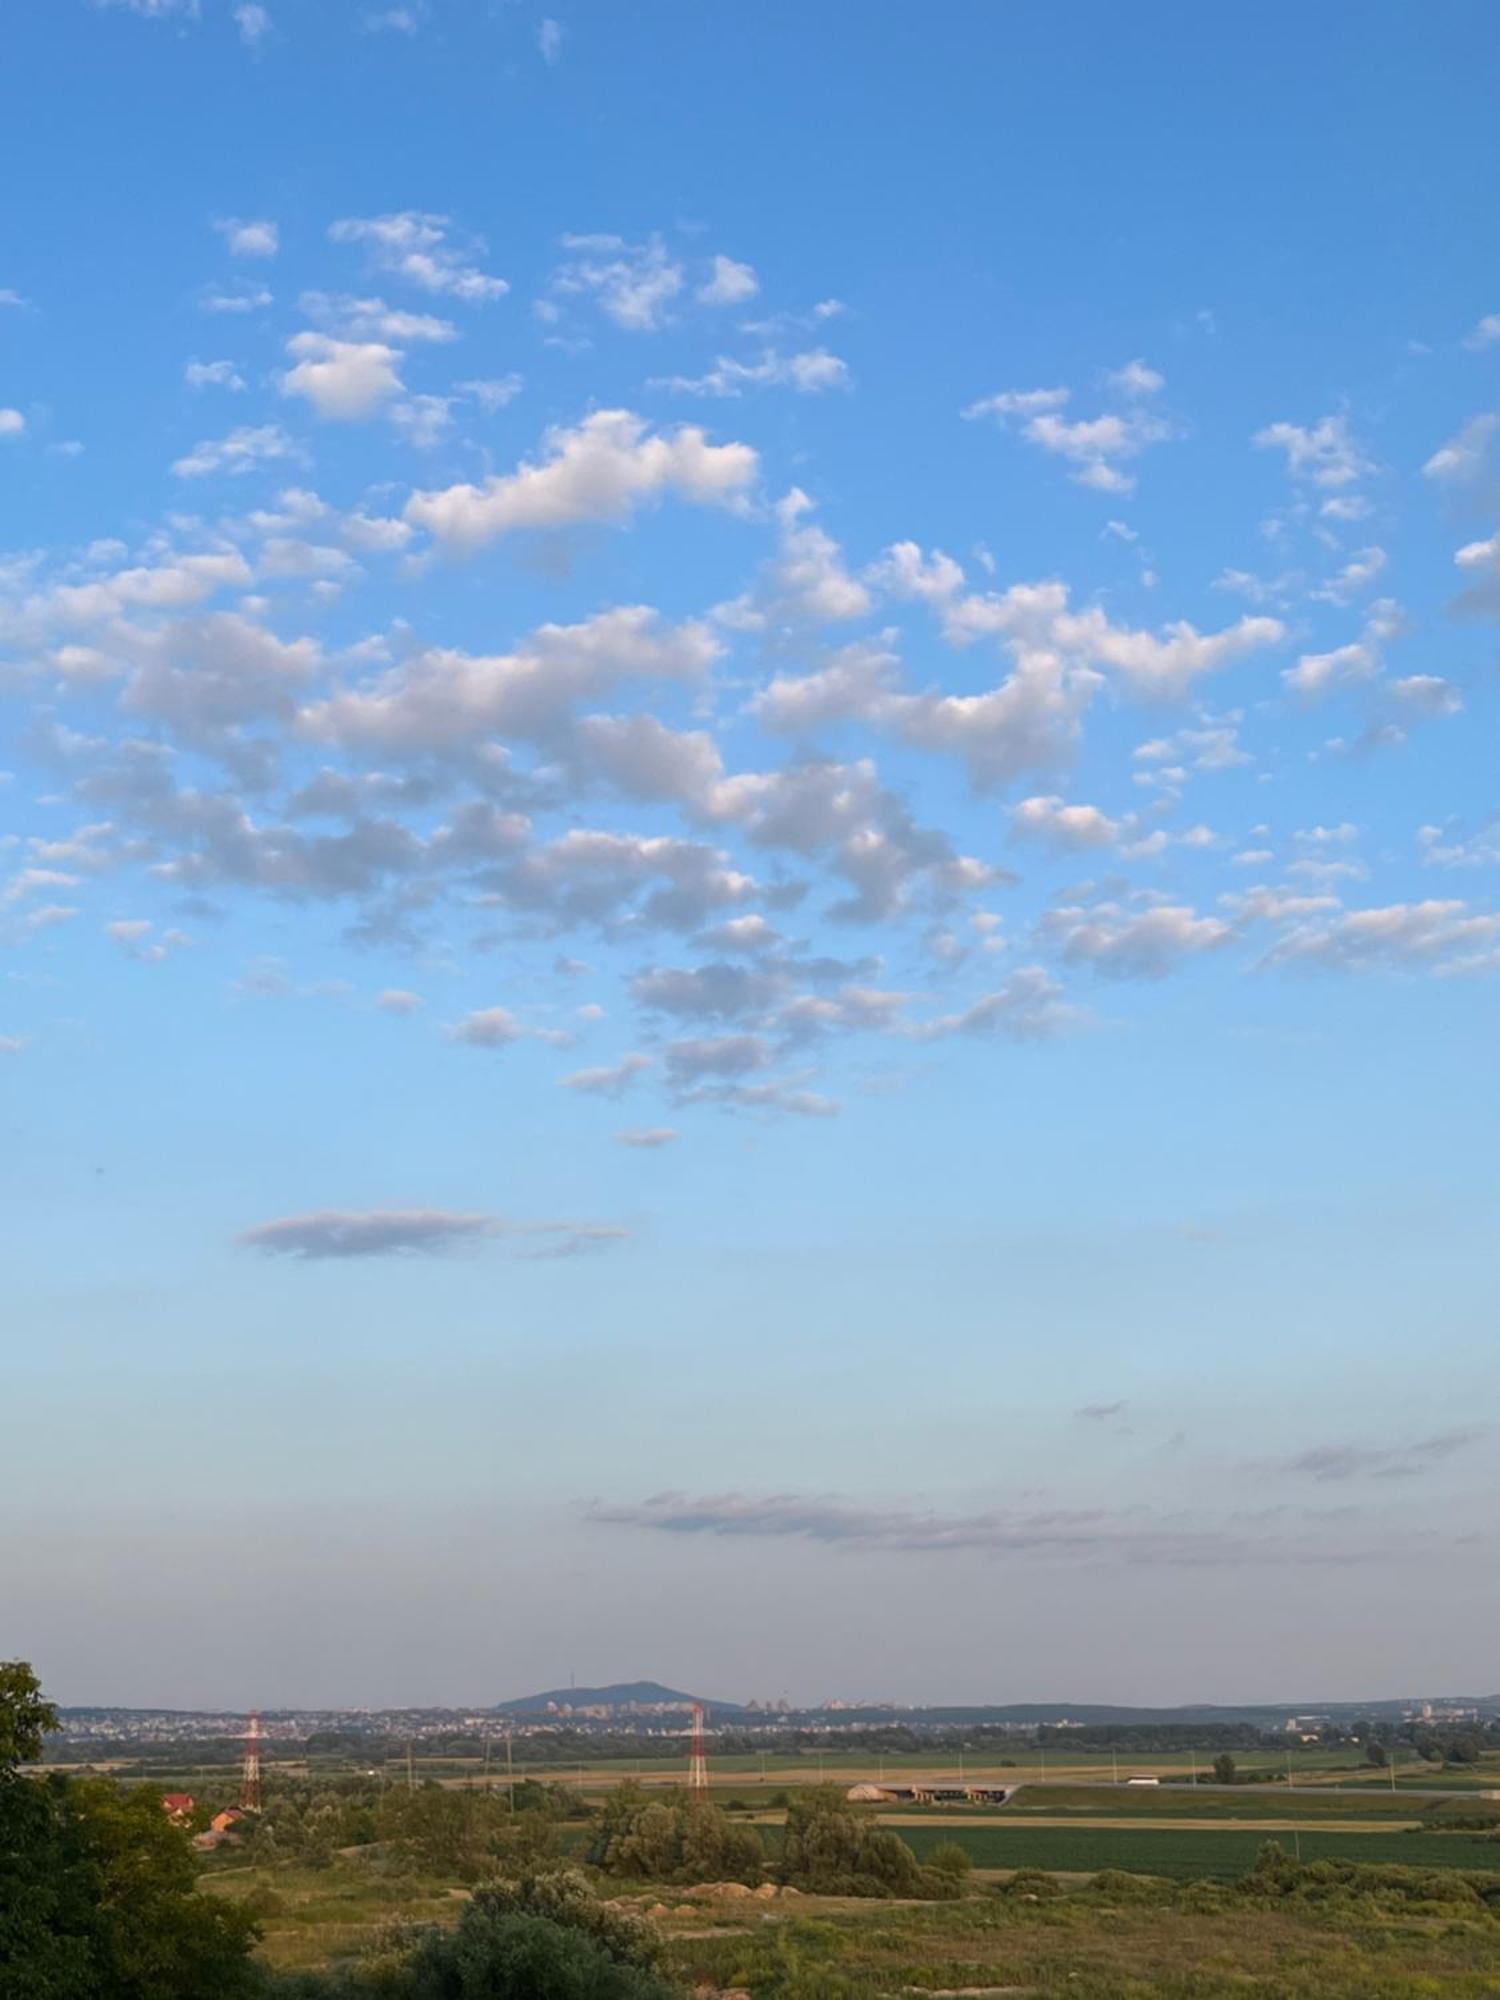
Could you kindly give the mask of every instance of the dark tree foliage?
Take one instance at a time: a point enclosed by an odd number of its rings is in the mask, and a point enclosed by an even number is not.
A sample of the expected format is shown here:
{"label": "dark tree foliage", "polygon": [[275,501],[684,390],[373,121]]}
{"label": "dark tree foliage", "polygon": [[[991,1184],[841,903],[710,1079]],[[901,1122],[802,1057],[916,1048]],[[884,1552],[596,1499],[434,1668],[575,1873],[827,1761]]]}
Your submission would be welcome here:
{"label": "dark tree foliage", "polygon": [[275,2000],[674,2000],[674,1989],[653,1967],[658,1944],[648,1930],[601,1906],[585,1879],[574,1870],[480,1888],[453,1931],[418,1930],[367,1964],[337,1974],[303,1975],[274,1982]]}
{"label": "dark tree foliage", "polygon": [[736,1826],[720,1808],[671,1796],[650,1798],[639,1786],[625,1785],[611,1793],[596,1824],[589,1854],[591,1861],[615,1876],[681,1884],[733,1881],[755,1884],[763,1877],[764,1853],[758,1834],[751,1828]]}
{"label": "dark tree foliage", "polygon": [[0,1662],[0,1772],[12,1772],[18,1765],[37,1761],[42,1755],[44,1737],[58,1728],[56,1707],[43,1697],[39,1680],[28,1663],[21,1661]]}
{"label": "dark tree foliage", "polygon": [[0,1670],[0,1994],[7,2000],[207,2000],[234,2000],[259,1991],[259,1976],[249,1956],[257,1931],[252,1917],[234,1903],[196,1893],[194,1857],[185,1834],[168,1821],[152,1788],[126,1792],[107,1781],[25,1776],[17,1765],[35,1758],[52,1716],[28,1667],[13,1662]]}
{"label": "dark tree foliage", "polygon": [[1285,1733],[1265,1730],[1249,1724],[1215,1723],[1175,1724],[1171,1723],[1113,1724],[1041,1725],[1036,1732],[1037,1743],[1049,1747],[1056,1745],[1077,1749],[1108,1748],[1137,1751],[1240,1750],[1285,1746]]}
{"label": "dark tree foliage", "polygon": [[851,1808],[837,1787],[819,1788],[794,1799],[788,1808],[780,1872],[783,1882],[799,1889],[820,1894],[864,1896],[942,1897],[955,1894],[962,1877],[919,1865],[911,1849],[895,1834],[879,1827],[872,1818]]}

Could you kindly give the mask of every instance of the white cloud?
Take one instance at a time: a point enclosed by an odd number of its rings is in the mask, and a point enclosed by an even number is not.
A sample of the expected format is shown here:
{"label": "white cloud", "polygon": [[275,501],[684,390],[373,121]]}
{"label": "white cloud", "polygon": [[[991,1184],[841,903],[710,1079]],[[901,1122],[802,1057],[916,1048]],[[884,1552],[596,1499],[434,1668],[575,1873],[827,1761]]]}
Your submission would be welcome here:
{"label": "white cloud", "polygon": [[24,434],[27,427],[25,417],[22,412],[12,407],[0,407],[0,438],[18,438]]}
{"label": "white cloud", "polygon": [[231,254],[236,256],[257,259],[274,257],[279,249],[279,226],[272,220],[244,220],[233,218],[216,220],[214,227],[222,235]]}
{"label": "white cloud", "polygon": [[342,341],[320,333],[304,332],[291,337],[286,348],[296,364],[279,378],[283,395],[304,397],[323,418],[336,421],[360,421],[373,415],[393,397],[402,394],[404,386],[397,371],[400,353],[383,343]]}
{"label": "white cloud", "polygon": [[1046,913],[1038,928],[1066,961],[1085,963],[1101,974],[1121,978],[1159,978],[1187,960],[1227,945],[1233,934],[1230,926],[1219,919],[1200,915],[1188,907],[1169,903],[1104,901],[1089,905],[1062,905]]}
{"label": "white cloud", "polygon": [[191,944],[191,940],[181,930],[171,929],[158,933],[153,921],[143,919],[127,919],[108,922],[105,927],[106,933],[128,957],[141,964],[160,964]]}
{"label": "white cloud", "polygon": [[304,731],[319,740],[410,750],[467,747],[484,734],[494,733],[557,745],[578,701],[601,695],[630,679],[694,680],[703,674],[720,650],[717,642],[703,624],[667,626],[647,607],[620,607],[573,626],[544,625],[508,655],[472,656],[446,648],[422,652],[363,687],[344,690],[304,713]]}
{"label": "white cloud", "polygon": [[523,377],[515,372],[501,377],[465,380],[454,385],[456,391],[472,398],[486,415],[491,415],[509,405],[521,392],[524,386]]}
{"label": "white cloud", "polygon": [[333,242],[361,244],[376,267],[429,292],[450,296],[469,304],[484,303],[501,297],[510,289],[506,281],[480,271],[475,259],[484,249],[477,241],[471,254],[450,241],[451,221],[446,215],[417,211],[406,211],[368,218],[345,218],[331,225],[328,233]]}
{"label": "white cloud", "polygon": [[592,297],[608,318],[628,332],[651,332],[664,325],[670,306],[684,288],[685,276],[681,263],[656,235],[640,243],[631,243],[615,235],[565,235],[562,246],[575,255],[552,277],[551,290],[566,297]]}
{"label": "white cloud", "polygon": [[429,394],[419,394],[393,405],[390,411],[391,423],[411,445],[420,450],[433,449],[450,435],[454,427],[453,398]]}
{"label": "white cloud", "polygon": [[1389,692],[1393,698],[1407,710],[1423,717],[1434,718],[1450,717],[1462,711],[1463,701],[1459,690],[1444,677],[1428,674],[1406,676],[1391,683]]}
{"label": "white cloud", "polygon": [[563,26],[555,18],[547,17],[542,19],[537,28],[537,45],[542,58],[549,66],[557,63],[561,56],[564,34]]}
{"label": "white cloud", "polygon": [[1357,551],[1336,575],[1311,593],[1316,599],[1339,604],[1348,604],[1379,577],[1388,561],[1385,550],[1375,545]]}
{"label": "white cloud", "polygon": [[258,0],[244,0],[234,8],[233,17],[239,30],[241,40],[247,47],[256,48],[270,33],[273,25],[271,15],[264,5],[258,4]]}
{"label": "white cloud", "polygon": [[394,344],[447,343],[457,338],[458,330],[452,321],[432,314],[391,307],[384,299],[309,291],[302,294],[299,302],[302,310],[324,330],[344,340],[389,342]]}
{"label": "white cloud", "polygon": [[1289,474],[1320,488],[1336,488],[1349,485],[1373,469],[1343,414],[1326,416],[1308,428],[1284,421],[1268,425],[1254,435],[1252,442],[1259,448],[1279,449],[1284,453]]}
{"label": "white cloud", "polygon": [[272,424],[256,427],[242,426],[220,440],[201,440],[190,452],[173,463],[171,469],[177,476],[185,478],[202,477],[218,472],[241,475],[265,463],[298,457],[297,449],[279,426]]}
{"label": "white cloud", "polygon": [[964,408],[961,415],[970,420],[991,416],[999,418],[1016,416],[1029,418],[1038,414],[1059,410],[1069,402],[1072,393],[1065,386],[1023,391],[1000,392],[978,400]]}
{"label": "white cloud", "polygon": [[984,995],[961,1011],[913,1026],[908,1032],[917,1040],[942,1039],[957,1035],[974,1037],[999,1036],[1022,1041],[1047,1039],[1078,1023],[1082,1015],[1063,1000],[1060,985],[1040,966],[1019,967],[1000,989]]}
{"label": "white cloud", "polygon": [[699,288],[696,297],[704,304],[715,306],[740,304],[757,295],[760,287],[756,272],[750,264],[736,261],[723,254],[716,254],[713,259],[712,274],[709,280]]}
{"label": "white cloud", "polygon": [[1076,482],[1101,491],[1125,494],[1133,489],[1134,478],[1123,466],[1150,446],[1173,436],[1172,426],[1145,406],[1164,385],[1164,378],[1138,360],[1105,378],[1109,386],[1125,403],[1124,409],[1070,422],[1060,413],[1072,398],[1069,389],[1059,387],[999,392],[969,404],[961,413],[967,420],[993,418],[1003,424],[1016,419],[1023,439],[1069,463]]}
{"label": "white cloud", "polygon": [[362,17],[361,26],[366,33],[395,33],[413,36],[418,33],[426,16],[425,0],[415,0],[415,4],[399,5],[368,11]]}
{"label": "white cloud", "polygon": [[675,1129],[664,1127],[626,1129],[614,1135],[617,1143],[636,1149],[657,1150],[673,1143],[681,1136]]}
{"label": "white cloud", "polygon": [[894,688],[899,665],[896,655],[879,644],[856,643],[840,650],[824,667],[802,675],[779,675],[752,701],[752,712],[765,727],[780,732],[799,735],[839,721],[870,717]]}
{"label": "white cloud", "polygon": [[1500,343],[1500,312],[1484,315],[1464,339],[1465,347],[1476,350]]}
{"label": "white cloud", "polygon": [[718,357],[709,373],[696,377],[679,376],[655,379],[651,385],[680,393],[719,397],[738,397],[746,388],[789,387],[800,394],[814,394],[850,387],[850,374],[844,360],[821,348],[787,355],[768,348],[755,363],[746,363],[730,357]]}
{"label": "white cloud", "polygon": [[1109,373],[1106,379],[1110,387],[1120,394],[1132,398],[1158,394],[1165,386],[1165,377],[1138,358],[1127,363],[1120,369]]}
{"label": "white cloud", "polygon": [[1065,803],[1062,798],[1053,795],[1029,797],[1011,808],[1012,835],[1018,839],[1033,840],[1060,851],[1073,852],[1113,846],[1121,839],[1122,825],[1093,805]]}
{"label": "white cloud", "polygon": [[1274,947],[1271,956],[1274,961],[1312,964],[1342,970],[1400,970],[1405,968],[1456,971],[1493,967],[1500,959],[1500,915],[1475,911],[1462,901],[1429,899],[1314,918],[1298,925]]}
{"label": "white cloud", "polygon": [[187,386],[194,389],[220,387],[233,391],[243,391],[247,386],[235,363],[226,359],[204,362],[193,359],[185,366],[184,377]]}
{"label": "white cloud", "polygon": [[1303,655],[1295,666],[1284,670],[1281,677],[1288,689],[1305,701],[1319,700],[1338,688],[1375,679],[1380,671],[1380,659],[1373,647],[1361,641],[1349,643],[1324,653]]}
{"label": "white cloud", "polygon": [[793,488],[774,508],[780,534],[780,554],[766,569],[755,594],[718,609],[721,621],[731,625],[741,621],[754,630],[765,622],[825,624],[861,617],[871,608],[868,588],[847,570],[839,544],[824,530],[808,518],[814,504],[800,488]]}
{"label": "white cloud", "polygon": [[655,1066],[654,1058],[640,1052],[631,1052],[613,1065],[583,1069],[561,1078],[563,1087],[585,1094],[616,1098],[632,1085],[638,1077]]}
{"label": "white cloud", "polygon": [[646,420],[622,409],[597,411],[574,429],[552,429],[544,438],[545,455],[539,463],[522,462],[512,474],[491,476],[481,487],[468,483],[413,495],[406,508],[407,519],[454,547],[468,550],[515,530],[561,528],[582,522],[620,520],[647,503],[671,495],[695,504],[725,504],[742,496],[758,476],[758,458],[751,446],[735,443],[712,445],[701,428],[685,425],[669,434],[652,431]]}
{"label": "white cloud", "polygon": [[1383,668],[1383,646],[1406,630],[1405,614],[1394,600],[1385,598],[1376,600],[1369,608],[1361,638],[1324,653],[1303,655],[1294,667],[1283,670],[1281,678],[1288,691],[1307,703],[1317,702],[1342,687],[1378,680]]}
{"label": "white cloud", "polygon": [[1428,459],[1422,468],[1425,476],[1456,484],[1474,484],[1492,473],[1495,449],[1500,443],[1500,412],[1486,412],[1472,418]]}
{"label": "white cloud", "polygon": [[273,304],[273,294],[263,286],[241,282],[228,287],[214,287],[205,292],[199,300],[200,310],[217,315],[242,315],[263,309]]}
{"label": "white cloud", "polygon": [[470,1013],[447,1030],[449,1040],[469,1046],[490,1049],[505,1047],[525,1037],[528,1032],[510,1011],[500,1005]]}
{"label": "white cloud", "polygon": [[120,8],[147,19],[162,19],[178,16],[195,19],[200,18],[200,0],[93,0],[93,4],[103,9]]}
{"label": "white cloud", "polygon": [[1471,542],[1455,552],[1454,562],[1464,575],[1467,587],[1456,601],[1456,608],[1467,613],[1500,616],[1500,531],[1486,540]]}
{"label": "white cloud", "polygon": [[200,740],[260,716],[292,717],[297,697],[322,666],[321,649],[308,638],[286,642],[238,613],[221,612],[174,620],[156,632],[135,634],[128,645],[134,664],[120,703],[125,710],[171,722],[188,740]]}
{"label": "white cloud", "polygon": [[249,586],[254,573],[239,551],[226,550],[174,556],[153,564],[140,564],[103,572],[81,582],[59,584],[33,608],[49,620],[75,627],[102,622],[136,610],[176,611],[199,604],[220,590]]}
{"label": "white cloud", "polygon": [[309,1260],[434,1253],[483,1241],[501,1233],[504,1225],[492,1215],[437,1210],[353,1211],[325,1210],[281,1218],[244,1231],[238,1239],[241,1245],[271,1254]]}

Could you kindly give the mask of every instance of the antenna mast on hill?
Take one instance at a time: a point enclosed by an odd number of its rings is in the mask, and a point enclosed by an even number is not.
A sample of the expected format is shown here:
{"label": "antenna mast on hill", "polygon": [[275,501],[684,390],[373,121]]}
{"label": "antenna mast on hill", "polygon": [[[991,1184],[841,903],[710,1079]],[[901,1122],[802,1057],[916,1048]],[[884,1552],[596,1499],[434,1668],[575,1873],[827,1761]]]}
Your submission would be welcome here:
{"label": "antenna mast on hill", "polygon": [[260,1812],[261,1806],[260,1715],[254,1711],[250,1716],[243,1757],[239,1806],[242,1811]]}
{"label": "antenna mast on hill", "polygon": [[691,1708],[693,1721],[688,1779],[688,1793],[694,1801],[707,1802],[709,1793],[705,1733],[705,1711],[702,1703],[696,1701]]}

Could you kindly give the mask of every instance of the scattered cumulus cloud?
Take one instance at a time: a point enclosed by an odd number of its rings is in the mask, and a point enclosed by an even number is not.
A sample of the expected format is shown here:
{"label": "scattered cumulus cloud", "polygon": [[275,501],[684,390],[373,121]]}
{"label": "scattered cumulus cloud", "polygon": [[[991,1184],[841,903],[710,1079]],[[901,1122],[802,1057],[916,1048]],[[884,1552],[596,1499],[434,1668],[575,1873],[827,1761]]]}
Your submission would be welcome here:
{"label": "scattered cumulus cloud", "polygon": [[222,438],[201,441],[182,457],[172,463],[171,470],[180,478],[199,478],[218,473],[241,475],[272,461],[295,459],[300,454],[292,441],[277,424],[241,426]]}
{"label": "scattered cumulus cloud", "polygon": [[216,221],[214,226],[223,238],[231,254],[238,257],[254,259],[268,259],[277,255],[280,245],[278,224],[271,220],[243,220],[235,218],[225,218]]}
{"label": "scattered cumulus cloud", "polygon": [[505,534],[524,529],[556,529],[586,522],[620,520],[648,503],[670,496],[695,504],[729,504],[744,495],[757,478],[759,463],[755,450],[741,443],[712,444],[699,426],[683,426],[670,433],[653,430],[645,419],[625,410],[601,410],[574,427],[549,430],[540,460],[521,463],[512,474],[492,475],[481,485],[462,483],[440,490],[415,493],[406,506],[406,519],[455,549],[472,549]]}
{"label": "scattered cumulus cloud", "polygon": [[324,1210],[289,1216],[254,1226],[240,1234],[240,1245],[271,1255],[309,1261],[404,1255],[427,1255],[475,1245],[500,1234],[505,1226],[493,1215],[426,1209],[406,1210]]}
{"label": "scattered cumulus cloud", "polygon": [[1003,427],[1015,427],[1027,442],[1069,464],[1074,481],[1102,492],[1124,494],[1132,491],[1136,480],[1128,465],[1149,447],[1173,437],[1174,427],[1154,409],[1154,399],[1165,386],[1165,377],[1138,359],[1105,376],[1106,385],[1119,407],[1091,417],[1073,419],[1062,414],[1072,400],[1072,390],[1059,386],[997,392],[966,405],[961,414],[969,420],[993,419]]}
{"label": "scattered cumulus cloud", "polygon": [[418,211],[404,211],[374,217],[342,219],[331,224],[328,233],[332,242],[362,247],[372,267],[400,279],[427,293],[453,298],[467,305],[484,304],[504,296],[510,288],[505,280],[480,270],[478,260],[485,246],[476,241],[466,245],[454,239],[451,218],[441,214]]}
{"label": "scattered cumulus cloud", "polygon": [[758,277],[751,264],[737,261],[721,253],[713,257],[711,277],[698,288],[696,296],[701,303],[713,306],[739,305],[756,296],[761,288]]}
{"label": "scattered cumulus cloud", "polygon": [[241,0],[241,4],[234,7],[233,16],[243,44],[252,49],[258,48],[269,36],[273,27],[273,20],[267,8],[256,0]]}
{"label": "scattered cumulus cloud", "polygon": [[1314,1446],[1281,1462],[1278,1470],[1328,1483],[1362,1479],[1411,1479],[1436,1470],[1444,1462],[1483,1439],[1487,1434],[1482,1428],[1470,1426],[1435,1433],[1409,1444],[1381,1447],[1342,1443]]}

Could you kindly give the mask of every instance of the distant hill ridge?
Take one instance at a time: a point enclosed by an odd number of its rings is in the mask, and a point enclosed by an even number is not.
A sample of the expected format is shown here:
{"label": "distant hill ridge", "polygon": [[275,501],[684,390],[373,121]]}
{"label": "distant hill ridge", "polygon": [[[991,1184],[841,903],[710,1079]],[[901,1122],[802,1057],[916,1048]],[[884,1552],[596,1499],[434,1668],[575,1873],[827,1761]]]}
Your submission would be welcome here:
{"label": "distant hill ridge", "polygon": [[669,1688],[654,1681],[646,1680],[598,1687],[575,1687],[551,1690],[495,1704],[495,1713],[522,1714],[544,1712],[551,1708],[611,1707],[675,1705],[684,1707],[701,1700],[704,1707],[721,1713],[741,1711],[741,1705],[697,1696]]}

